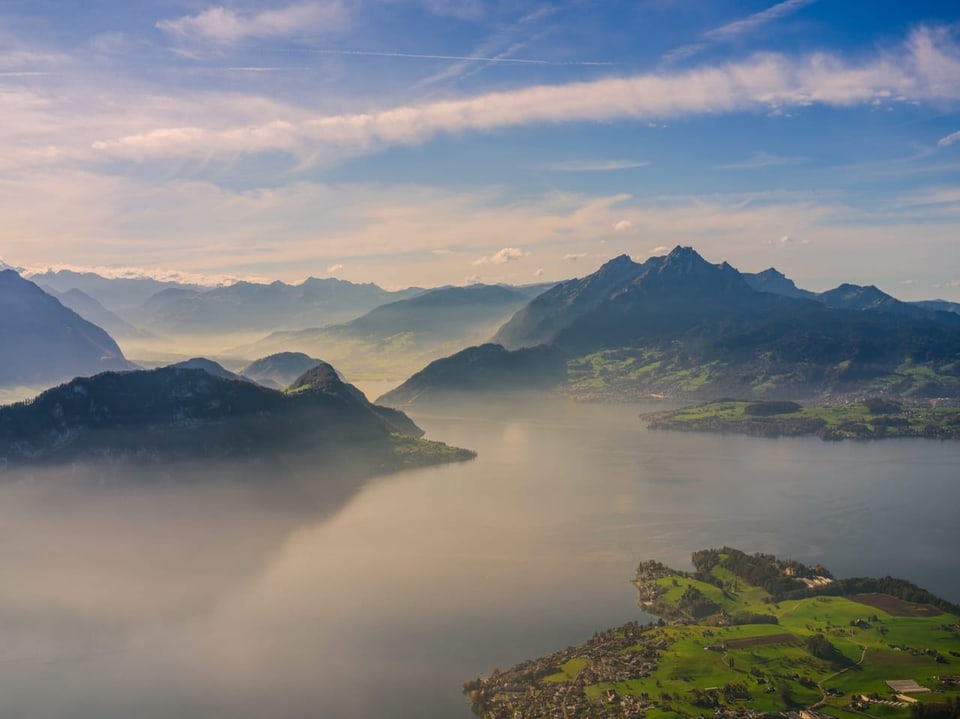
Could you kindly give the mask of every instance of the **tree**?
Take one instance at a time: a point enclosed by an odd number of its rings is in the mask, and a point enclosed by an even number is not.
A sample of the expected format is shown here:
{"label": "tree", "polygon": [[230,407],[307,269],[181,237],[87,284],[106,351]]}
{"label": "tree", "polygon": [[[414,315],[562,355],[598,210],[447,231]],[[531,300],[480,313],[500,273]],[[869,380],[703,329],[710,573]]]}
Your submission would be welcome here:
{"label": "tree", "polygon": [[821,634],[815,634],[806,639],[806,648],[813,656],[826,661],[837,661],[841,656],[836,648],[826,637]]}
{"label": "tree", "polygon": [[791,686],[785,681],[781,681],[778,685],[777,692],[778,690],[778,695],[782,703],[786,706],[793,706],[793,695]]}

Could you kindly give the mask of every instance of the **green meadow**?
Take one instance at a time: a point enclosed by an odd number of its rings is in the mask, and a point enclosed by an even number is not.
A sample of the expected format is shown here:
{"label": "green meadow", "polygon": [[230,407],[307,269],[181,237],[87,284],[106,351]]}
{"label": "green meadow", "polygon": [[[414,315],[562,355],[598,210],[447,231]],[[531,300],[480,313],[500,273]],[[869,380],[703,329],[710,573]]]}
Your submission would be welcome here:
{"label": "green meadow", "polygon": [[[512,685],[511,694],[500,694],[500,702],[486,703],[487,716],[550,716],[564,709],[550,702],[562,701],[566,708],[578,707],[576,716],[644,716],[650,719],[687,719],[710,716],[745,716],[745,712],[766,713],[811,709],[840,718],[910,719],[912,703],[897,696],[886,681],[911,679],[928,691],[909,695],[918,704],[960,701],[960,683],[943,682],[939,677],[960,677],[960,616],[940,609],[953,606],[908,583],[893,579],[889,591],[912,597],[925,597],[923,604],[881,593],[840,596],[839,590],[861,580],[834,580],[827,570],[726,549],[707,551],[709,562],[695,560],[696,573],[676,571],[652,562],[640,565],[636,580],[642,607],[663,619],[626,635],[627,627],[596,634],[591,641],[550,658],[529,661],[500,675],[498,681]],[[643,671],[614,670],[617,681],[595,681],[611,663],[610,657],[636,657],[646,664]],[[740,562],[726,562],[735,553]],[[517,684],[528,688],[518,695]]]}

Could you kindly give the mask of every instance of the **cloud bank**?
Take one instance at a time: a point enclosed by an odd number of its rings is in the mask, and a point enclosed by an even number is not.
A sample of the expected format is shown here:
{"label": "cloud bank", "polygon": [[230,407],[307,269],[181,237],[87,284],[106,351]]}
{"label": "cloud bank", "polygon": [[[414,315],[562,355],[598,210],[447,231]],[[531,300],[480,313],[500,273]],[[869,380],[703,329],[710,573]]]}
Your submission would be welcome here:
{"label": "cloud bank", "polygon": [[[897,53],[882,53],[868,61],[855,63],[834,54],[818,53],[795,59],[782,54],[760,54],[743,61],[676,72],[664,72],[555,85],[541,85],[462,98],[425,102],[365,113],[323,115],[303,118],[279,117],[267,122],[223,127],[212,126],[160,127],[94,142],[92,148],[101,154],[141,160],[197,156],[206,157],[275,151],[306,157],[326,152],[367,152],[391,146],[421,144],[439,135],[484,132],[540,124],[666,119],[702,115],[768,111],[814,106],[841,108],[888,103],[929,103],[960,99],[960,50],[948,31],[941,28],[918,28]],[[223,38],[242,37],[246,30],[223,31]]]}

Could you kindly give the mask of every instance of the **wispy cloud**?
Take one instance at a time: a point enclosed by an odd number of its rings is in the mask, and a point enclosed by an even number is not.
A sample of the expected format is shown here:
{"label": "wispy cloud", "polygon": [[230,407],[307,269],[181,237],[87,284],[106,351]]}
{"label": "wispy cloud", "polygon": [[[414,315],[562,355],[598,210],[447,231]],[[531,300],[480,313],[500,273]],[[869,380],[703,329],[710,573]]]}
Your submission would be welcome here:
{"label": "wispy cloud", "polygon": [[346,147],[363,153],[386,146],[419,144],[439,135],[548,123],[639,119],[644,120],[813,106],[850,107],[881,103],[934,102],[960,99],[960,51],[950,35],[941,29],[918,28],[899,52],[884,52],[865,62],[852,63],[839,56],[819,53],[795,59],[781,54],[760,54],[745,61],[673,72],[662,72],[557,85],[541,85],[462,98],[407,105],[370,113],[316,116],[302,120],[282,118],[258,125],[244,124],[225,129],[199,126],[155,128],[93,143],[94,150],[137,159],[189,156],[211,157],[274,150],[312,156],[326,149],[342,153]]}
{"label": "wispy cloud", "polygon": [[568,253],[563,256],[563,260],[568,261],[577,261],[586,257],[588,253],[582,252],[580,253]]}
{"label": "wispy cloud", "polygon": [[506,247],[491,255],[482,257],[474,261],[472,265],[493,264],[502,264],[521,259],[530,253],[519,248],[511,247]]}
{"label": "wispy cloud", "polygon": [[222,6],[215,6],[194,15],[189,15],[178,18],[158,21],[156,27],[182,42],[228,46],[250,39],[276,38],[308,34],[337,29],[345,25],[348,15],[345,6],[338,0],[325,0],[295,3],[282,8],[244,14]]}
{"label": "wispy cloud", "polygon": [[717,166],[719,169],[734,170],[740,170],[759,169],[778,166],[794,165],[801,164],[807,161],[806,158],[798,157],[784,157],[771,154],[764,152],[757,152],[751,159],[739,162],[725,164]]}
{"label": "wispy cloud", "polygon": [[704,37],[710,40],[721,41],[728,41],[735,38],[755,31],[770,23],[796,12],[818,0],[784,0],[764,10],[753,14],[741,19],[710,30],[704,33]]}
{"label": "wispy cloud", "polygon": [[616,160],[572,160],[541,165],[540,168],[548,171],[569,172],[600,172],[615,171],[645,167],[652,164],[648,161]]}
{"label": "wispy cloud", "polygon": [[48,272],[68,271],[78,273],[94,273],[110,279],[152,279],[165,282],[172,282],[213,287],[230,285],[240,281],[253,282],[266,282],[270,280],[262,275],[252,274],[238,275],[215,272],[194,272],[156,267],[142,267],[74,264],[70,263],[57,263],[53,264],[16,268],[23,276],[29,279]]}
{"label": "wispy cloud", "polygon": [[812,4],[818,0],[784,0],[767,9],[707,31],[701,35],[701,40],[681,46],[665,54],[662,59],[666,63],[679,62],[690,58],[717,43],[730,42],[742,36],[752,33],[766,25],[796,12],[805,7]]}
{"label": "wispy cloud", "polygon": [[940,139],[937,144],[939,148],[944,148],[954,144],[953,143],[960,142],[960,131],[956,131]]}

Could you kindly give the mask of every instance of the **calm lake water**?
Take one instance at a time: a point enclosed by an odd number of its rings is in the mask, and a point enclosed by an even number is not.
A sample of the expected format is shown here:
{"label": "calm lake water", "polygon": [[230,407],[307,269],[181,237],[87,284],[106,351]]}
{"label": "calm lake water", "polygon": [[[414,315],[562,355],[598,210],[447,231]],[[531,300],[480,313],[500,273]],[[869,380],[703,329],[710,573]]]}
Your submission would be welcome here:
{"label": "calm lake water", "polygon": [[313,493],[309,502],[274,488],[274,476],[236,485],[209,479],[210,471],[139,489],[135,478],[92,486],[56,476],[16,474],[0,488],[0,716],[84,719],[383,717],[418,719],[470,717],[459,687],[466,679],[584,640],[596,630],[641,618],[629,580],[638,561],[652,557],[685,568],[694,549],[725,544],[826,564],[838,575],[899,575],[960,602],[960,471],[960,444],[917,440],[829,444],[813,439],[773,440],[646,431],[633,408],[556,403],[414,415],[431,437],[479,451],[474,462],[392,475],[355,489]]}

